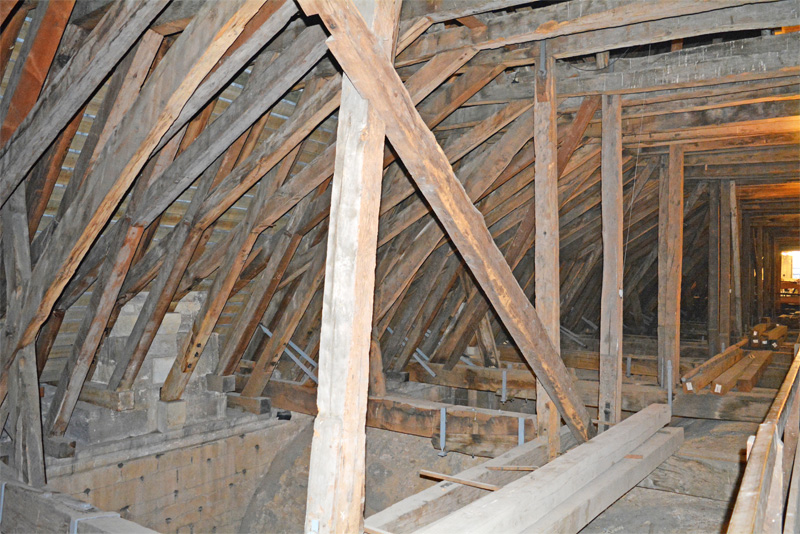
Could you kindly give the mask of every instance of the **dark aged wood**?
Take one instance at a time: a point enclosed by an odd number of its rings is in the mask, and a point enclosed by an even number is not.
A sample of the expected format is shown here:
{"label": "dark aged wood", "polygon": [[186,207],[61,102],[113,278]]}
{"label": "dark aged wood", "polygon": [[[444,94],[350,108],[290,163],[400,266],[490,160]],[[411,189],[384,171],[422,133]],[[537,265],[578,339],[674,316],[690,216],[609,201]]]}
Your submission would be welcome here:
{"label": "dark aged wood", "polygon": [[[165,316],[191,290],[207,293],[161,392],[162,400],[193,399],[188,383],[215,332],[222,342],[216,375],[235,375],[240,392],[229,404],[262,411],[268,403],[320,415],[309,501],[325,531],[360,530],[363,424],[425,436],[438,445],[438,408],[447,407],[449,450],[492,455],[516,444],[514,417],[480,412],[477,434],[469,422],[469,408],[391,397],[392,387],[425,388],[425,395],[452,395],[472,405],[501,390],[505,369],[508,397],[536,400],[540,417],[526,416],[526,437],[541,427],[539,457],[555,455],[561,415],[580,440],[593,433],[586,406],[598,409],[597,421],[619,422],[620,413],[664,401],[664,363],[669,360],[685,388],[674,401],[674,414],[761,422],[774,395],[758,386],[778,384],[788,362],[782,352],[749,355],[735,343],[753,325],[779,313],[780,251],[797,246],[800,216],[799,33],[782,27],[800,25],[800,7],[795,0],[715,0],[707,2],[644,0],[571,0],[555,3],[502,0],[350,1],[307,0],[11,2],[0,7],[0,71],[6,84],[0,104],[0,321],[4,328],[0,353],[0,419],[12,441],[2,449],[19,477],[39,485],[44,479],[42,440],[63,435],[79,398],[112,409],[130,409],[134,383]],[[126,304],[142,291],[150,292],[107,385],[91,381],[99,352]],[[273,379],[304,376],[282,352],[290,340],[319,363],[320,394]],[[44,425],[40,425],[37,374],[56,389]],[[357,8],[385,8],[379,27],[369,30]],[[444,517],[458,506],[446,497],[420,508]],[[795,455],[796,432],[786,431],[782,459],[788,466]],[[397,524],[410,531],[430,523],[412,511]],[[634,377],[624,378],[623,344]],[[755,457],[773,449],[762,437]],[[569,342],[588,344],[582,352],[567,350]],[[399,385],[406,373],[419,385]],[[329,491],[331,481],[353,490]],[[337,509],[349,517],[338,529]]]}

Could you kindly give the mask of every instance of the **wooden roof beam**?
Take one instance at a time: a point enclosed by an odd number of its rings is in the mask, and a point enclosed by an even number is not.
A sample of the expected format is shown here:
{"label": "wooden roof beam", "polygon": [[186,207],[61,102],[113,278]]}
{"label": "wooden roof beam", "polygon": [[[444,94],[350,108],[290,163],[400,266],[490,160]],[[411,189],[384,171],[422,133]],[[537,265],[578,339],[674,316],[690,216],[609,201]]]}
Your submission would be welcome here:
{"label": "wooden roof beam", "polygon": [[44,92],[11,139],[0,151],[0,205],[4,203],[14,189],[93,93],[166,4],[168,0],[148,0],[133,5],[119,2],[104,17],[81,48]]}
{"label": "wooden roof beam", "polygon": [[[150,81],[146,83],[128,114],[130,121],[124,121],[106,145],[62,222],[52,235],[33,271],[31,283],[26,296],[24,309],[17,326],[14,345],[19,349],[33,342],[40,327],[46,319],[57,299],[102,228],[108,220],[155,147],[192,93],[262,4],[262,0],[240,0],[209,5],[204,10],[206,15],[188,28],[174,44]],[[64,83],[64,73],[70,73],[68,66],[59,78]],[[21,139],[16,137],[10,146],[17,146]],[[61,83],[53,83],[54,87],[65,89]]]}
{"label": "wooden roof beam", "polygon": [[[615,39],[585,39],[586,32],[626,26],[655,20],[679,17],[760,2],[758,0],[695,2],[688,0],[665,3],[654,0],[605,0],[601,2],[580,0],[566,2],[501,16],[488,21],[486,29],[471,30],[465,27],[450,28],[422,36],[397,57],[396,65],[401,66],[418,62],[441,52],[467,46],[482,50],[497,48],[573,34],[581,34],[580,39],[575,39],[571,44],[576,50],[567,52],[568,43],[554,41],[554,48],[559,57],[588,54],[596,52],[615,49],[627,45],[619,43],[619,30]],[[639,27],[630,33],[628,46],[673,39],[676,25],[674,21],[659,30],[653,26]],[[704,35],[710,31],[707,19],[694,30]]]}
{"label": "wooden roof beam", "polygon": [[420,117],[392,65],[380,55],[380,46],[350,1],[336,7],[325,1],[302,1],[304,11],[320,14],[333,37],[328,40],[328,45],[357,89],[375,107],[376,113],[384,119],[387,136],[459,249],[465,260],[489,296],[503,320],[575,435],[580,440],[586,440],[593,434],[588,415],[572,385],[572,380],[545,333],[540,320],[493,241],[480,215],[470,201],[433,135]]}

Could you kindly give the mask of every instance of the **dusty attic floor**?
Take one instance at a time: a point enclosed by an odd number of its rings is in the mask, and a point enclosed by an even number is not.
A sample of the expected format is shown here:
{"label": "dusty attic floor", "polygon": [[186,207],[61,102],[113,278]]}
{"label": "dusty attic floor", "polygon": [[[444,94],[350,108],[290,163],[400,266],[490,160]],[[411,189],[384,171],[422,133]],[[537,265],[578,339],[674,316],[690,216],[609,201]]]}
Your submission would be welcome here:
{"label": "dusty attic floor", "polygon": [[685,440],[680,449],[639,485],[615,503],[582,530],[583,534],[650,533],[710,533],[725,532],[741,476],[744,471],[747,438],[757,432],[757,423],[735,422],[682,418],[674,418],[671,425],[684,427]]}

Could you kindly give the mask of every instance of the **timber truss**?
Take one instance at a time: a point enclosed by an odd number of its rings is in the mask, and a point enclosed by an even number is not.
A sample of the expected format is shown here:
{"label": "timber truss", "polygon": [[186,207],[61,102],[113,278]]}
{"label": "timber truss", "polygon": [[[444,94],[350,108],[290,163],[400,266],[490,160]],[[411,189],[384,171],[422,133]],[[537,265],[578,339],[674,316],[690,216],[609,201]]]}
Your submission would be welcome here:
{"label": "timber truss", "polygon": [[[538,426],[557,452],[560,418],[579,442],[592,437],[596,428],[560,352],[559,329],[601,324],[600,390],[601,422],[617,423],[622,403],[621,339],[623,314],[632,331],[643,331],[658,307],[659,328],[671,335],[651,373],[664,383],[668,361],[678,378],[679,304],[660,309],[660,297],[705,295],[706,255],[697,242],[708,238],[709,202],[737,212],[747,236],[768,234],[776,245],[795,238],[800,206],[797,144],[800,139],[800,34],[774,30],[800,24],[797,0],[620,0],[548,2],[512,0],[406,0],[46,1],[10,0],[0,8],[0,72],[4,73],[0,106],[0,194],[2,241],[0,415],[18,445],[10,460],[32,485],[44,482],[42,441],[63,436],[102,346],[124,305],[142,291],[147,298],[111,377],[91,398],[106,399],[130,390],[167,311],[191,290],[208,294],[161,391],[162,401],[179,400],[212,333],[222,338],[218,377],[236,375],[237,402],[245,407],[308,375],[317,381],[318,431],[334,444],[328,454],[358,458],[357,444],[340,443],[350,432],[402,410],[381,385],[384,371],[439,374],[444,378],[472,366],[500,372],[500,339],[516,347],[520,380],[537,390]],[[40,417],[39,383],[57,387],[49,410]],[[312,483],[326,460],[316,446],[312,455]],[[463,355],[476,343],[480,350],[466,362]]]}

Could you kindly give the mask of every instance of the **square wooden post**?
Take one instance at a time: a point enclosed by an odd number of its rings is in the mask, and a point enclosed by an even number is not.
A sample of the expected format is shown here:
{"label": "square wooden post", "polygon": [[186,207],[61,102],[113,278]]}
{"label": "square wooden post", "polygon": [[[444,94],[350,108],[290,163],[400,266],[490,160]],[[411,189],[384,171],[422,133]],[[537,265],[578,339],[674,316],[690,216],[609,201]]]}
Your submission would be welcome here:
{"label": "square wooden post", "polygon": [[[557,104],[555,93],[555,60],[548,56],[544,65],[536,65],[534,116],[535,184],[535,308],[556,351],[560,354],[560,286],[553,281],[559,281],[559,224],[558,201],[557,132],[556,112]],[[559,425],[560,417],[556,408],[537,379],[537,418],[540,432],[547,433],[549,457],[554,458],[560,450]]]}
{"label": "square wooden post", "polygon": [[[622,357],[623,275],[623,202],[621,116],[621,99],[619,95],[603,95],[602,100],[602,154],[601,159],[602,203],[603,273],[601,302],[599,374],[600,372],[598,420],[619,423],[621,416]],[[597,431],[606,430],[601,424]]]}
{"label": "square wooden post", "polygon": [[683,183],[684,179],[683,162],[684,151],[681,145],[670,145],[667,167],[661,169],[660,178],[659,204],[658,323],[658,372],[660,386],[666,387],[668,379],[667,362],[672,361],[672,380],[675,384],[679,376],[680,342],[680,312],[683,242]]}
{"label": "square wooden post", "polygon": [[[343,75],[326,260],[318,372],[317,415],[310,459],[305,531],[319,533],[340,533],[361,532],[363,528],[365,469],[365,430],[369,377],[369,356],[371,341],[376,254],[385,133],[385,126],[368,101],[359,94],[348,77]],[[399,3],[394,0],[359,0],[356,6],[382,44],[385,55],[392,57]]]}

